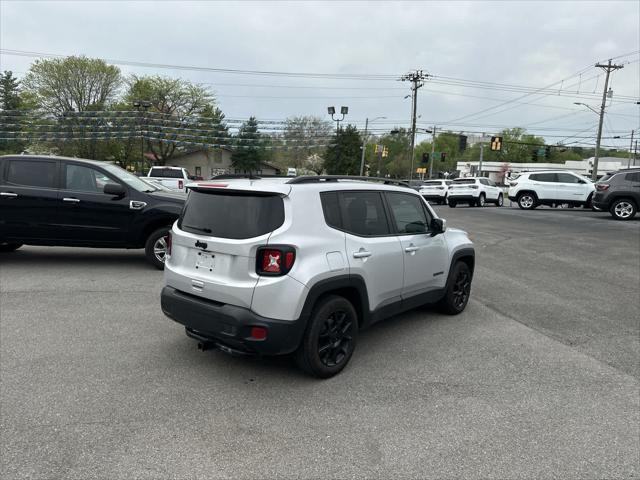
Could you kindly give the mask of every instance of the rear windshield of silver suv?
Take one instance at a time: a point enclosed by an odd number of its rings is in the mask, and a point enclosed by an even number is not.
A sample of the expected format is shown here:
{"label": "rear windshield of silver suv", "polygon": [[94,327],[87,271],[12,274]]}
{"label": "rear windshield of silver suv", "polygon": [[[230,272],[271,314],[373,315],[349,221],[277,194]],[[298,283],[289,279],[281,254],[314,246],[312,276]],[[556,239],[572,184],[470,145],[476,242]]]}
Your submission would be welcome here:
{"label": "rear windshield of silver suv", "polygon": [[284,205],[282,197],[276,194],[269,194],[240,192],[192,190],[189,195],[178,223],[180,229],[187,232],[228,239],[245,239],[257,237],[270,232],[280,227],[284,222]]}

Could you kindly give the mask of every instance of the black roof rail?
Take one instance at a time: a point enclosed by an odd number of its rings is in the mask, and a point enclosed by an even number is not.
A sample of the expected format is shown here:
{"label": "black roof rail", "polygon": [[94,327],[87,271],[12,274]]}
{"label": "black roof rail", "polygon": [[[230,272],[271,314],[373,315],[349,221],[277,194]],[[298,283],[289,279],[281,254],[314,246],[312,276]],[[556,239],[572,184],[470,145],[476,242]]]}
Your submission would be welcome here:
{"label": "black roof rail", "polygon": [[282,175],[260,174],[262,175],[244,174],[223,174],[210,177],[210,180],[236,179],[251,179],[253,180],[267,178],[293,178],[293,177]]}
{"label": "black roof rail", "polygon": [[401,186],[411,188],[411,186],[405,181],[385,178],[362,176],[334,175],[311,175],[307,176],[301,176],[295,177],[288,181],[287,184],[302,184],[309,183],[332,182],[336,182],[340,180],[368,181]]}

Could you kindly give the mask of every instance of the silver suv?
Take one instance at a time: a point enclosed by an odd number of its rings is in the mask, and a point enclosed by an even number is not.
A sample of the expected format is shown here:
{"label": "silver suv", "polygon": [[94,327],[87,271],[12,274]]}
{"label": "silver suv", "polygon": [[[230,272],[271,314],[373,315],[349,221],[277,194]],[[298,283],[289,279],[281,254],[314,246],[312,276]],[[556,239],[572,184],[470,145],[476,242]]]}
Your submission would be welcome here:
{"label": "silver suv", "polygon": [[199,348],[216,347],[229,353],[274,355],[294,353],[298,365],[309,374],[325,378],[341,372],[353,354],[359,329],[391,316],[427,303],[437,303],[448,315],[463,312],[469,299],[475,256],[472,243],[464,231],[445,228],[445,221],[439,218],[417,191],[383,179],[376,181],[367,177],[314,176],[314,177],[215,180],[190,185],[190,192],[183,213],[172,229],[165,265],[165,284],[161,297],[162,309],[167,316],[186,327],[186,334],[199,341]]}

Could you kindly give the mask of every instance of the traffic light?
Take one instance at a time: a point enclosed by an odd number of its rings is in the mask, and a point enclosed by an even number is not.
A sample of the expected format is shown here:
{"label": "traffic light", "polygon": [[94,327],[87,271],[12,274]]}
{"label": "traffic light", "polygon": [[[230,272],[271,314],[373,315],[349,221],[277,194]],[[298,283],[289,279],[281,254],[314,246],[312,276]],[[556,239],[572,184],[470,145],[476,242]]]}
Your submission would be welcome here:
{"label": "traffic light", "polygon": [[498,136],[494,136],[492,137],[491,138],[491,150],[494,151],[501,151],[502,141],[503,141],[503,137]]}
{"label": "traffic light", "polygon": [[547,159],[548,160],[551,156],[551,148],[550,146],[546,146],[545,149],[545,159]]}
{"label": "traffic light", "polygon": [[440,160],[441,162],[445,162],[446,160],[446,152],[441,152],[440,156]]}
{"label": "traffic light", "polygon": [[531,158],[532,162],[537,162],[538,153],[537,150],[532,150]]}
{"label": "traffic light", "polygon": [[425,152],[422,155],[422,164],[427,164],[429,161],[429,157],[430,157],[429,153]]}
{"label": "traffic light", "polygon": [[461,153],[465,151],[467,146],[467,136],[463,135],[459,135],[459,147],[458,149]]}

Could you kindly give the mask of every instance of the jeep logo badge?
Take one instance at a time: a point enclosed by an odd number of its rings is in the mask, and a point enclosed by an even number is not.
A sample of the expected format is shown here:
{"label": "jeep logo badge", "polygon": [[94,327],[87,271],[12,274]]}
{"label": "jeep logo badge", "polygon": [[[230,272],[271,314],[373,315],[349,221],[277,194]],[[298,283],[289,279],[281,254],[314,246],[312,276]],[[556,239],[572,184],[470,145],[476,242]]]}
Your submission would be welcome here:
{"label": "jeep logo badge", "polygon": [[196,241],[195,244],[196,247],[201,248],[204,250],[206,250],[208,245],[204,242]]}

